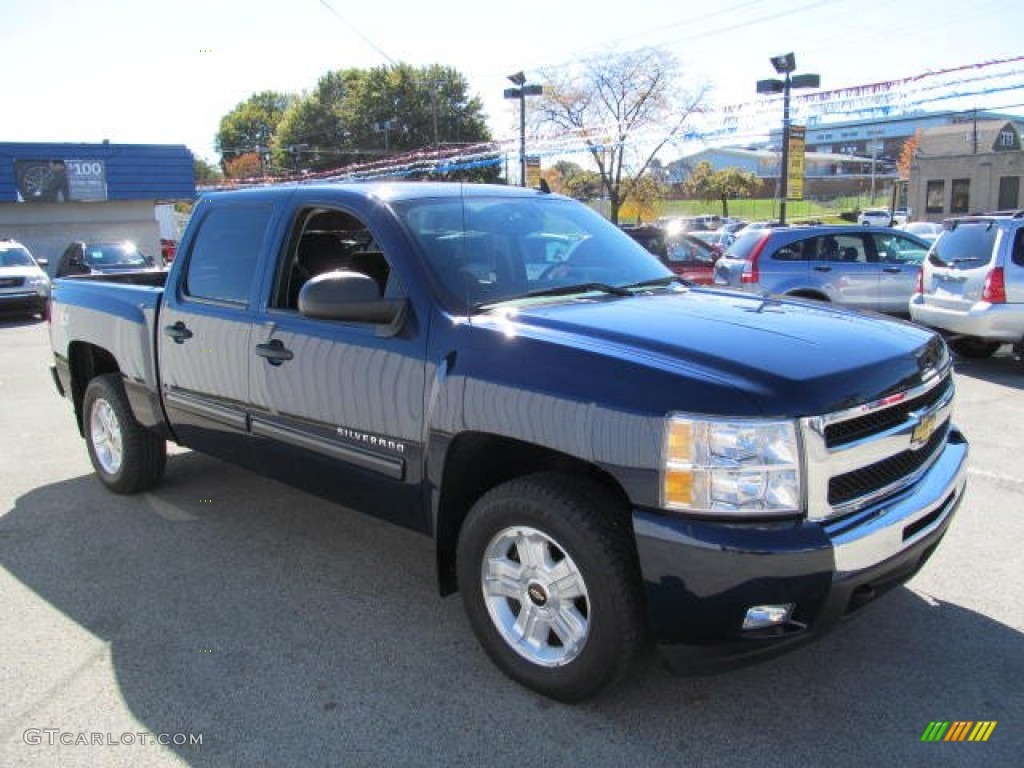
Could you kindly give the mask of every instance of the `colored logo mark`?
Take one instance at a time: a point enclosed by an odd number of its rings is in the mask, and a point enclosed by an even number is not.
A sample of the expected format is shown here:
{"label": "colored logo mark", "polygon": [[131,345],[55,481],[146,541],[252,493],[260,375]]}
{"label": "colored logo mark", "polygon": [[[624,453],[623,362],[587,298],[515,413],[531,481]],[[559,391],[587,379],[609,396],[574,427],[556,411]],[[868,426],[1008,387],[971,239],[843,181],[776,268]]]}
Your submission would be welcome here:
{"label": "colored logo mark", "polygon": [[931,721],[921,737],[921,742],[935,742],[940,741],[961,742],[966,741],[983,742],[988,740],[997,724],[997,721]]}

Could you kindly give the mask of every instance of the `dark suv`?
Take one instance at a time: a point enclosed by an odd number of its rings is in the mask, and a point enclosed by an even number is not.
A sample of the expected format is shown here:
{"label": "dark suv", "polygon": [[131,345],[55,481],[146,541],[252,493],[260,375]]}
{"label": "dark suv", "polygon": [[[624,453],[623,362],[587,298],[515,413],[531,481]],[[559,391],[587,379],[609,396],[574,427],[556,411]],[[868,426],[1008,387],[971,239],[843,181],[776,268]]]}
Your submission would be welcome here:
{"label": "dark suv", "polygon": [[909,301],[914,292],[920,266],[930,246],[921,238],[888,228],[856,226],[812,226],[808,227],[776,227],[742,233],[715,265],[714,283],[762,293],[810,298],[862,309],[905,315],[909,313]]}

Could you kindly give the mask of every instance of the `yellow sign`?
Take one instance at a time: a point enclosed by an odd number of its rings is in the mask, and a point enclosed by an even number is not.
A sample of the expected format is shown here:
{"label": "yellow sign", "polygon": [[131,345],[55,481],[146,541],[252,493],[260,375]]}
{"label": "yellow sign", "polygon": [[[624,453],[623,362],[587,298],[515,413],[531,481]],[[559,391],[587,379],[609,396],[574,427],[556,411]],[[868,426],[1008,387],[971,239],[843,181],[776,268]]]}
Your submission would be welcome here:
{"label": "yellow sign", "polygon": [[788,167],[787,200],[802,200],[805,171],[805,126],[791,125],[789,130],[788,151]]}
{"label": "yellow sign", "polygon": [[529,188],[535,188],[539,187],[541,178],[541,162],[539,157],[526,157],[526,186]]}

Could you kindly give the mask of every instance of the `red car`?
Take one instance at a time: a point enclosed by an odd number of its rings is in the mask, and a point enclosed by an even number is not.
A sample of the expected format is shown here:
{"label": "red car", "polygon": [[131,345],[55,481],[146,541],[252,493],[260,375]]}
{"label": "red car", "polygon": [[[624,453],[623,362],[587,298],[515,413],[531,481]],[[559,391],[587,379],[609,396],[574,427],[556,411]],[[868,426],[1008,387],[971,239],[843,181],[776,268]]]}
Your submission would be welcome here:
{"label": "red car", "polygon": [[174,240],[163,238],[161,238],[161,253],[165,264],[169,264],[174,260],[176,253],[178,243]]}
{"label": "red car", "polygon": [[683,278],[694,283],[708,285],[713,283],[714,265],[720,254],[711,246],[690,234],[682,232],[670,234],[659,226],[643,226],[621,227],[625,232],[656,256],[673,272]]}

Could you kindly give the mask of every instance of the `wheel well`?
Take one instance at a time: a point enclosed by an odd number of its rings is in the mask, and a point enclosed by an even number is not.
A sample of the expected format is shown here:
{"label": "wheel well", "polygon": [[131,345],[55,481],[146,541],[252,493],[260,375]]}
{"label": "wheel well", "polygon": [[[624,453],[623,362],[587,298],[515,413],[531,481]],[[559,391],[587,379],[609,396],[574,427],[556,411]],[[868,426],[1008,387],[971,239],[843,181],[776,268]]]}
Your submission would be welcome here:
{"label": "wheel well", "polygon": [[445,596],[456,591],[455,567],[457,542],[462,524],[473,504],[489,490],[514,478],[538,472],[556,472],[588,478],[599,483],[625,507],[629,499],[615,479],[597,466],[566,454],[514,439],[483,433],[469,433],[456,438],[447,450],[435,525],[438,575],[441,594]]}
{"label": "wheel well", "polygon": [[115,373],[120,371],[117,361],[107,350],[91,344],[80,342],[73,342],[69,349],[69,359],[71,378],[71,395],[80,432],[84,437],[84,429],[82,409],[85,391],[90,381],[97,376],[108,373]]}

